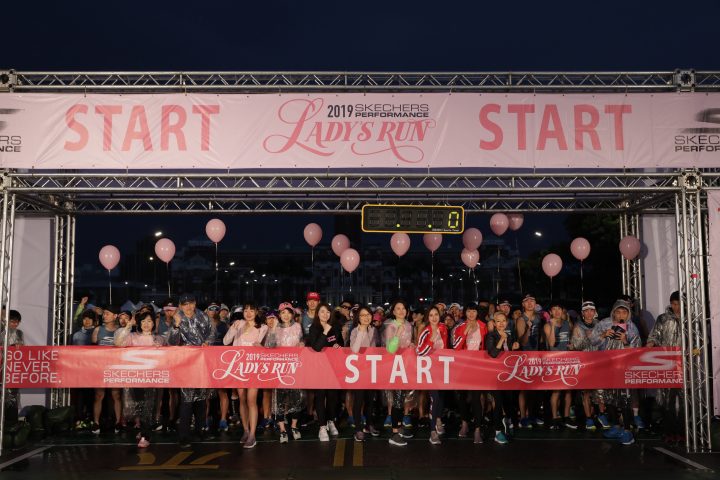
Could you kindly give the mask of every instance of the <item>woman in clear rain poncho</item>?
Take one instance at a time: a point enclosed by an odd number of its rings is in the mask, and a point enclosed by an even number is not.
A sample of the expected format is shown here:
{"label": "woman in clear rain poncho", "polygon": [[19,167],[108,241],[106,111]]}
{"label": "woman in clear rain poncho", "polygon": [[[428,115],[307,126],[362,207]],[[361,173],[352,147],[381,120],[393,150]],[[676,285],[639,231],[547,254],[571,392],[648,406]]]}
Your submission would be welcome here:
{"label": "woman in clear rain poncho", "polygon": [[[137,436],[139,448],[145,448],[149,446],[150,433],[153,422],[157,397],[157,390],[153,388],[125,388],[123,398],[123,416],[127,419],[134,420],[136,428],[141,429]],[[155,326],[154,316],[149,311],[143,311],[130,319],[124,328],[119,328],[115,334],[115,345],[121,347],[141,346],[146,347],[157,347],[165,345],[165,340],[162,336],[154,334]],[[132,328],[139,324],[139,330],[133,332]]]}
{"label": "woman in clear rain poncho", "polygon": [[[298,415],[305,408],[305,392],[301,389],[276,389],[273,393],[273,401],[272,410],[277,419],[277,423],[280,431],[280,443],[288,443],[288,437],[285,424],[290,421],[293,440],[301,440],[301,434],[298,428]],[[292,304],[286,302],[278,305],[278,314],[280,321],[278,325],[272,332],[268,332],[265,341],[265,346],[269,348],[282,347],[294,347],[303,346],[303,334],[301,324],[294,321],[295,316]]]}
{"label": "woman in clear rain poncho", "polygon": [[[388,351],[394,354],[398,349],[415,348],[412,342],[413,326],[406,320],[409,310],[407,304],[404,300],[395,300],[390,311],[392,316],[391,320],[387,321],[384,332],[385,344]],[[406,438],[413,438],[410,429],[412,425],[409,413],[409,406],[405,403],[409,392],[400,390],[387,391],[388,403],[392,405],[391,412],[391,419],[392,435],[389,440],[390,445],[403,446],[407,445]]]}

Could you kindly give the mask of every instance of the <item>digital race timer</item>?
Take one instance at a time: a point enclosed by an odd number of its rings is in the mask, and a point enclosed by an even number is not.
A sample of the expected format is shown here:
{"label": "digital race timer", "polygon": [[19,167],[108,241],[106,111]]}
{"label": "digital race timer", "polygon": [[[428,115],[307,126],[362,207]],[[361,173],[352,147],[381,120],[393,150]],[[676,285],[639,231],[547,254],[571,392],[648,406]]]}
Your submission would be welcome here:
{"label": "digital race timer", "polygon": [[411,233],[434,233],[459,234],[464,231],[464,207],[454,206],[397,205],[366,204],[362,209],[362,231],[367,232],[379,232],[394,233],[398,232]]}

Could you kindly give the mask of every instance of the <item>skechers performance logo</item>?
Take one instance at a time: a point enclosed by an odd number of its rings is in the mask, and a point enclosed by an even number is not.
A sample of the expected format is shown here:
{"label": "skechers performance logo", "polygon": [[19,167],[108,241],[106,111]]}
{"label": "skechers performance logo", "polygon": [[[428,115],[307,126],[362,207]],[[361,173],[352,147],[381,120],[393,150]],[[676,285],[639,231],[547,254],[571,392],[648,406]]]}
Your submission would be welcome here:
{"label": "skechers performance logo", "polygon": [[18,135],[13,136],[9,135],[5,135],[1,133],[4,130],[9,126],[9,122],[6,118],[6,116],[17,114],[22,111],[21,109],[5,108],[0,108],[0,148],[0,152],[20,152],[22,145],[22,137]]}
{"label": "skechers performance logo", "polygon": [[698,152],[720,152],[720,108],[708,108],[696,113],[695,120],[702,123],[711,125],[713,126],[694,127],[682,129],[680,134],[675,136],[675,151],[687,153]]}
{"label": "skechers performance logo", "polygon": [[122,352],[120,360],[125,363],[109,365],[103,372],[103,382],[107,384],[168,384],[170,381],[170,371],[157,369],[160,365],[160,357],[164,356],[165,352],[161,350],[127,350]]}

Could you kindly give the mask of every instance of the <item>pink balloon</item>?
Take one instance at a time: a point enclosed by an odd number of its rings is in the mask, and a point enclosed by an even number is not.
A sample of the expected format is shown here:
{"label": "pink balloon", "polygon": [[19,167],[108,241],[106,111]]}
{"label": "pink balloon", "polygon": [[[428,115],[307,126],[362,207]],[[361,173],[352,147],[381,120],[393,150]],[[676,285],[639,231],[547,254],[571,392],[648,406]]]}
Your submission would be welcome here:
{"label": "pink balloon", "polygon": [[334,236],[331,242],[331,246],[334,253],[339,257],[346,250],[350,247],[350,242],[347,236],[339,234]]}
{"label": "pink balloon", "polygon": [[545,274],[551,278],[557,275],[561,270],[563,265],[562,260],[558,255],[552,253],[545,256],[542,261],[542,268]]}
{"label": "pink balloon", "polygon": [[322,237],[322,229],[318,224],[314,223],[309,223],[304,229],[303,233],[305,241],[312,247],[316,246],[320,241]]}
{"label": "pink balloon", "polygon": [[570,249],[573,256],[577,259],[581,261],[585,260],[589,256],[591,249],[590,244],[588,240],[582,237],[578,237],[571,242]]}
{"label": "pink balloon", "polygon": [[348,248],[341,254],[340,258],[340,262],[342,266],[348,273],[352,273],[358,266],[360,262],[360,256],[358,252],[354,249]]}
{"label": "pink balloon", "polygon": [[469,250],[475,250],[479,248],[481,244],[483,239],[482,234],[477,228],[469,228],[464,231],[462,239],[464,247]]}
{"label": "pink balloon", "polygon": [[519,213],[512,214],[507,215],[509,222],[509,226],[510,230],[515,231],[519,230],[523,224],[524,220],[524,215]]}
{"label": "pink balloon", "polygon": [[224,237],[226,233],[226,227],[223,221],[216,219],[211,219],[206,225],[206,233],[208,237],[211,241],[215,243],[219,243]]}
{"label": "pink balloon", "polygon": [[622,255],[628,260],[632,260],[636,258],[640,252],[641,248],[641,244],[639,240],[634,236],[628,235],[621,240],[619,244],[619,248]]}
{"label": "pink balloon", "polygon": [[442,235],[433,233],[427,233],[423,235],[423,242],[427,249],[434,253],[441,245],[442,243]]}
{"label": "pink balloon", "polygon": [[460,257],[462,261],[466,266],[470,268],[474,268],[478,264],[480,257],[478,249],[470,250],[466,248],[462,250]]}
{"label": "pink balloon", "polygon": [[156,256],[166,263],[169,263],[173,258],[175,254],[176,249],[175,245],[170,239],[164,238],[157,241],[155,245],[155,250]]}
{"label": "pink balloon", "polygon": [[509,226],[509,221],[507,216],[503,213],[496,213],[491,217],[490,222],[490,227],[493,232],[498,236],[502,236],[507,230]]}
{"label": "pink balloon", "polygon": [[410,238],[407,234],[403,233],[396,233],[392,235],[390,242],[391,247],[394,253],[400,257],[406,254],[410,247],[411,242]]}
{"label": "pink balloon", "polygon": [[105,269],[111,270],[117,266],[120,260],[120,252],[115,246],[111,245],[105,245],[99,252],[99,258],[100,262]]}

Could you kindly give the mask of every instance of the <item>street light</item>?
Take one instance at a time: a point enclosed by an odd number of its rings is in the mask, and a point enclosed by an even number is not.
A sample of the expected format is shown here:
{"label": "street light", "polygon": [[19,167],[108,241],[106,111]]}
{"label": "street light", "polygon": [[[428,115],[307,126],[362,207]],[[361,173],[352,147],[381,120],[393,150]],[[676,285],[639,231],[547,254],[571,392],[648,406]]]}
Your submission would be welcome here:
{"label": "street light", "polygon": [[156,231],[154,235],[155,237],[159,237],[164,233],[161,231]]}
{"label": "street light", "polygon": [[233,262],[232,260],[229,264],[229,266],[234,266],[235,264],[234,260]]}
{"label": "street light", "polygon": [[250,272],[252,275],[255,271],[254,270],[250,270],[249,274]]}
{"label": "street light", "polygon": [[150,262],[154,261],[154,257],[152,256],[150,256],[149,259],[149,261],[152,261]]}
{"label": "street light", "polygon": [[538,231],[535,231],[534,234],[536,237],[541,237],[543,236],[542,232]]}

